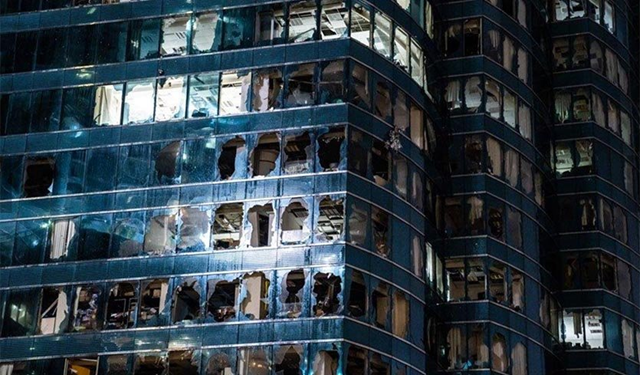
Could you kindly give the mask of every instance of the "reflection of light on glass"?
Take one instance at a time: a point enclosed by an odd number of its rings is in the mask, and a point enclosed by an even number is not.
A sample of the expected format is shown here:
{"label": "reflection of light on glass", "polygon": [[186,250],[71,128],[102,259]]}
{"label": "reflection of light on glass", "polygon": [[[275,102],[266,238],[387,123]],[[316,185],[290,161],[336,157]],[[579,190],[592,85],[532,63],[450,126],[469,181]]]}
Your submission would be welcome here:
{"label": "reflection of light on glass", "polygon": [[95,7],[90,9],[89,10],[87,13],[89,15],[90,15],[96,12],[96,8]]}
{"label": "reflection of light on glass", "polygon": [[77,132],[74,134],[74,138],[77,138],[81,137],[82,133],[83,132],[78,131],[80,132]]}

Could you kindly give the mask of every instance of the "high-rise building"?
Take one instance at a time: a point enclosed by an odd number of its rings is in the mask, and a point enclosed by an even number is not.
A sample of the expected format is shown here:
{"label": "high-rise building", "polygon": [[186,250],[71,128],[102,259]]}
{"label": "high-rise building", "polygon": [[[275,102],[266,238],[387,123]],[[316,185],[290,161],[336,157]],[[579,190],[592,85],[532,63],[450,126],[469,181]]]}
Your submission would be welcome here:
{"label": "high-rise building", "polygon": [[7,0],[0,9],[1,67],[0,278],[0,374],[352,374],[424,374],[437,363],[426,358],[436,350],[434,334],[427,346],[427,311],[434,310],[439,298],[432,285],[444,290],[443,278],[435,278],[436,268],[425,271],[425,261],[437,259],[427,239],[436,238],[433,185],[440,175],[431,159],[437,143],[438,111],[426,89],[427,67],[435,61],[432,9],[427,1],[237,1],[205,0],[91,1]]}
{"label": "high-rise building", "polygon": [[354,375],[462,373],[603,375],[640,373],[639,101],[639,3],[631,0],[101,0],[0,0],[0,375],[153,375],[157,374],[238,375],[301,374]]}

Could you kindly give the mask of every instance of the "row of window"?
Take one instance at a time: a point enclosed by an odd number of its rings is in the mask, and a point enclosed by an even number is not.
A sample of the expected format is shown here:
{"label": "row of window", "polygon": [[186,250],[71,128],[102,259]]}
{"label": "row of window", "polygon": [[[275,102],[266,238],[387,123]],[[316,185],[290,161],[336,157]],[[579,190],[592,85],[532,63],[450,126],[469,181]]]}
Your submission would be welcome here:
{"label": "row of window", "polygon": [[449,197],[442,199],[444,212],[444,219],[443,228],[448,236],[454,237],[465,236],[478,236],[487,234],[494,238],[518,249],[523,249],[523,234],[531,232],[523,230],[523,225],[530,220],[525,217],[524,221],[520,211],[495,198],[488,196],[474,196],[464,197]]}
{"label": "row of window", "polygon": [[22,12],[29,12],[41,10],[47,10],[70,7],[79,6],[103,4],[108,4],[127,3],[141,0],[0,0],[0,15]]}
{"label": "row of window", "polygon": [[488,300],[508,306],[516,311],[524,311],[525,299],[525,277],[521,272],[498,261],[488,258],[465,258],[463,259],[447,259],[445,265],[447,280],[447,301],[467,301]]}
{"label": "row of window", "polygon": [[531,107],[518,96],[492,79],[484,76],[473,76],[468,78],[451,80],[446,84],[444,92],[444,100],[453,115],[465,113],[485,113],[497,120],[503,121],[526,139],[531,140],[532,136],[533,113]]}
{"label": "row of window", "polygon": [[[259,69],[254,71],[202,73],[197,75],[151,78],[131,81],[123,83],[54,90],[5,94],[0,96],[0,126],[4,134],[20,134],[123,124],[137,124],[162,121],[230,115],[251,112],[263,112],[278,109],[322,104],[350,102],[371,112],[399,128],[419,147],[435,147],[435,137],[431,121],[425,122],[424,111],[397,86],[354,61],[339,60],[319,63],[309,63]],[[429,131],[429,142],[425,141],[425,131]]]}
{"label": "row of window", "polygon": [[597,289],[602,288],[618,294],[624,298],[632,300],[632,277],[629,265],[620,259],[603,252],[587,251],[589,252],[570,252],[562,253],[562,266],[563,286],[563,290],[586,289]]}
{"label": "row of window", "polygon": [[614,185],[624,189],[630,196],[635,197],[634,185],[635,175],[633,166],[624,158],[618,153],[613,151],[608,147],[603,146],[597,142],[582,139],[584,140],[566,141],[559,141],[555,143],[555,167],[556,175],[561,178],[566,177],[591,175],[596,174],[600,177],[610,180]]}
{"label": "row of window", "polygon": [[615,7],[613,2],[609,0],[553,0],[551,3],[551,9],[555,9],[552,13],[554,21],[561,21],[571,19],[587,17],[600,24],[604,27],[611,33],[615,33],[616,27]]}
{"label": "row of window", "polygon": [[627,217],[623,208],[609,200],[601,197],[597,198],[589,196],[578,196],[574,197],[562,197],[558,199],[558,214],[562,216],[558,223],[558,232],[593,231],[600,230],[614,237],[623,243],[627,243],[629,239],[628,236]]}
{"label": "row of window", "polygon": [[[447,370],[465,371],[469,370],[488,369],[504,374],[521,375],[526,375],[528,371],[527,348],[522,342],[520,337],[504,332],[490,329],[485,324],[480,323],[476,324],[460,324],[453,326],[443,327],[441,340],[440,361]],[[511,340],[506,339],[511,336]]]}
{"label": "row of window", "polygon": [[410,372],[407,365],[391,358],[355,345],[349,345],[345,354],[346,359],[341,359],[341,348],[335,344],[281,344],[279,345],[208,349],[189,349],[131,354],[61,358],[0,364],[0,373],[4,375],[16,375],[31,374],[48,375],[71,374],[104,375],[120,375],[131,374],[140,375],[163,374],[197,375],[246,374],[257,375],[310,373],[327,375],[341,373],[340,367],[344,365],[344,373],[356,375],[377,375],[384,374],[403,375]]}
{"label": "row of window", "polygon": [[503,11],[525,28],[528,28],[527,5],[528,5],[527,1],[523,0],[486,0],[487,2]]}
{"label": "row of window", "polygon": [[635,345],[640,342],[640,326],[608,310],[596,309],[567,309],[563,311],[562,328],[562,344],[565,349],[572,350],[607,349],[622,354],[627,358],[638,360],[640,356],[640,348]]}
{"label": "row of window", "polygon": [[303,317],[323,317],[345,314],[371,324],[402,338],[415,335],[419,339],[421,332],[410,332],[410,312],[411,298],[404,292],[382,281],[354,271],[345,288],[343,277],[330,271],[297,269],[292,271],[254,272],[243,274],[182,277],[112,283],[40,288],[5,292],[2,337],[61,334],[67,332],[80,332],[162,326],[272,319],[291,319]]}
{"label": "row of window", "polygon": [[451,58],[467,56],[484,55],[490,58],[515,75],[526,84],[530,84],[530,55],[519,43],[515,42],[500,28],[489,21],[478,18],[474,18],[461,21],[450,22],[445,25],[441,49],[447,58]]}
{"label": "row of window", "polygon": [[576,69],[583,69],[590,68],[605,76],[609,81],[620,88],[623,92],[628,93],[629,85],[629,77],[627,71],[620,62],[616,53],[606,47],[595,38],[591,38],[587,35],[580,35],[580,36],[554,39],[553,50],[554,66],[556,71],[562,71]]}
{"label": "row of window", "polygon": [[[516,150],[504,145],[493,137],[487,135],[478,134],[456,139],[450,149],[450,168],[453,174],[469,174],[488,173],[507,182],[511,187],[519,189],[527,195],[535,200],[538,205],[543,206],[544,202],[544,195],[543,176],[532,163],[522,156]],[[463,142],[463,147],[459,147],[459,142]],[[463,150],[463,157],[459,154]]]}
{"label": "row of window", "polygon": [[563,123],[593,121],[597,124],[608,129],[620,137],[628,146],[633,147],[632,138],[632,126],[629,114],[618,106],[614,100],[596,90],[584,87],[586,88],[566,89],[555,92],[555,121],[558,123]]}

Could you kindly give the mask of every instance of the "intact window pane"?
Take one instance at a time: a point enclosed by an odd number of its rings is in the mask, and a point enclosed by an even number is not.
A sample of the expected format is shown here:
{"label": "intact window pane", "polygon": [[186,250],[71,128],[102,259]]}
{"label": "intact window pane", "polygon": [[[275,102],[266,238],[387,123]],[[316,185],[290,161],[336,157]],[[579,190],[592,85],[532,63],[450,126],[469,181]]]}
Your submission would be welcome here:
{"label": "intact window pane", "polygon": [[36,62],[36,70],[42,70],[63,67],[65,64],[65,49],[67,42],[67,32],[68,28],[57,28],[53,29],[41,30],[38,40],[38,50]]}
{"label": "intact window pane", "polygon": [[253,44],[255,17],[255,8],[236,8],[238,9],[225,10],[223,20],[224,20],[223,33],[223,49],[226,50],[251,47]]}
{"label": "intact window pane", "polygon": [[505,176],[507,181],[512,187],[516,187],[518,183],[519,175],[519,156],[517,152],[511,149],[507,149],[505,153]]}
{"label": "intact window pane", "polygon": [[147,19],[145,20],[137,20],[131,21],[128,40],[127,61],[156,58],[159,57],[160,31],[162,20],[160,19]]}
{"label": "intact window pane", "polygon": [[462,40],[462,26],[458,23],[450,25],[446,30],[444,37],[444,46],[443,50],[446,57],[456,57],[461,54]]}
{"label": "intact window pane", "polygon": [[374,41],[374,49],[379,52],[387,58],[391,58],[391,54],[392,48],[391,41],[392,23],[391,19],[382,13],[376,11],[375,16]]}
{"label": "intact window pane", "polygon": [[113,147],[109,148],[103,148],[88,150],[85,185],[85,192],[105,191],[114,189],[115,181],[116,168],[113,167],[117,165],[118,155],[118,147]]}
{"label": "intact window pane", "polygon": [[14,57],[16,52],[16,34],[12,33],[4,33],[0,35],[0,45],[4,46],[0,52],[0,74],[10,73],[13,72],[14,61]]}
{"label": "intact window pane", "polygon": [[385,120],[390,122],[392,115],[391,90],[391,86],[388,81],[387,81],[381,77],[377,77],[375,97],[374,106],[375,104],[375,115],[380,117]]}
{"label": "intact window pane", "polygon": [[371,14],[370,9],[365,6],[361,4],[356,2],[354,3],[352,8],[351,31],[351,37],[357,41],[367,46],[371,47],[371,32],[372,28],[371,19]]}
{"label": "intact window pane", "polygon": [[37,91],[32,94],[32,109],[31,107],[32,115],[30,132],[42,132],[59,130],[60,124],[60,114],[61,108],[62,90],[48,90],[46,91]]}
{"label": "intact window pane", "polygon": [[5,133],[8,134],[20,134],[27,133],[30,127],[32,111],[31,112],[32,100],[32,94],[28,92],[13,93],[9,97],[9,112],[7,116],[6,128]]}
{"label": "intact window pane", "polygon": [[172,56],[185,55],[187,52],[187,46],[188,36],[191,31],[191,15],[187,16],[162,18],[160,56]]}
{"label": "intact window pane", "polygon": [[218,112],[218,99],[220,79],[220,73],[211,73],[209,74],[204,74],[194,75],[189,77],[189,93],[188,106],[189,118],[214,117]]}
{"label": "intact window pane", "polygon": [[153,121],[155,92],[156,79],[143,79],[134,81],[127,82],[125,99],[123,113],[123,124],[131,124],[148,123]]}
{"label": "intact window pane", "polygon": [[[21,32],[16,35],[16,45],[14,61],[14,72],[22,72],[31,71],[34,67],[36,48],[32,48],[37,44],[38,36],[38,31],[31,31],[27,32]],[[30,48],[19,48],[22,46],[33,46]]]}
{"label": "intact window pane", "polygon": [[289,7],[288,28],[288,39],[289,43],[296,43],[300,42],[311,41],[315,39],[317,26],[316,23],[317,8],[315,0],[303,1],[295,3],[291,3]]}
{"label": "intact window pane", "polygon": [[101,24],[97,26],[97,49],[99,52],[96,60],[98,64],[121,62],[125,60],[127,41],[127,34],[128,22],[117,22],[115,23],[111,23]]}
{"label": "intact window pane", "polygon": [[220,115],[226,115],[244,113],[248,111],[250,106],[251,72],[226,72],[222,74],[220,92]]}
{"label": "intact window pane", "polygon": [[147,144],[142,145],[121,146],[118,161],[118,170],[117,185],[119,189],[127,188],[142,187],[147,186],[149,179],[150,146]]}
{"label": "intact window pane", "polygon": [[206,138],[202,139],[190,140],[185,142],[185,148],[182,157],[183,167],[181,183],[204,182],[213,181],[215,177],[216,147],[216,138]]}
{"label": "intact window pane", "polygon": [[79,30],[71,32],[70,33],[72,39],[70,43],[68,43],[66,54],[66,67],[92,65],[96,62],[96,53],[100,36],[100,26],[96,25],[82,26]]}
{"label": "intact window pane", "polygon": [[191,47],[191,53],[194,54],[218,51],[220,47],[222,35],[222,24],[219,12],[210,12],[212,13],[207,13],[196,15],[193,24]]}
{"label": "intact window pane", "polygon": [[155,112],[155,121],[166,121],[174,119],[182,119],[185,117],[186,95],[186,77],[182,76],[178,77],[161,78],[157,80],[157,96]]}
{"label": "intact window pane", "polygon": [[[62,107],[60,124],[60,128],[64,130],[72,130],[91,127],[94,123],[93,115],[94,101],[94,91],[97,87],[81,87],[63,90],[62,101]],[[118,123],[119,121],[119,109],[118,111]],[[123,93],[120,90],[120,95]]]}

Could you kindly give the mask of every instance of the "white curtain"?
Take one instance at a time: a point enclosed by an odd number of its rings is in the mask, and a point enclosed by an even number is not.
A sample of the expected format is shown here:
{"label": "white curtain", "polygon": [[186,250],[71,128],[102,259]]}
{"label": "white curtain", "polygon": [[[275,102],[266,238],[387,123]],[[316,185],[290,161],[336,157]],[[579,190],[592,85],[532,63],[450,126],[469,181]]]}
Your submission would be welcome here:
{"label": "white curtain", "polygon": [[606,67],[606,75],[609,81],[617,85],[618,79],[618,60],[616,55],[610,50],[606,49],[605,55]]}
{"label": "white curtain", "polygon": [[492,364],[491,366],[493,370],[502,372],[506,372],[508,367],[508,362],[506,348],[506,341],[503,335],[499,334],[494,334],[493,339],[491,353],[492,351]]}
{"label": "white curtain", "polygon": [[524,82],[528,84],[529,83],[528,66],[528,62],[529,60],[527,52],[522,48],[521,47],[518,51],[518,77]]}
{"label": "white curtain", "polygon": [[518,0],[518,12],[517,16],[518,20],[519,23],[526,28],[527,26],[527,13],[526,2],[523,0]]}
{"label": "white curtain", "polygon": [[604,110],[603,103],[601,97],[595,91],[592,95],[592,109],[595,122],[599,125],[604,127],[606,123]]}
{"label": "white curtain", "polygon": [[447,337],[447,342],[449,345],[449,352],[448,357],[450,365],[449,364],[449,369],[455,369],[460,361],[461,352],[462,340],[462,333],[460,327],[454,327],[449,330]]}
{"label": "white curtain", "polygon": [[491,174],[501,177],[502,173],[502,153],[499,142],[492,138],[488,138],[486,144],[487,144],[488,164],[489,169]]}
{"label": "white curtain", "polygon": [[71,240],[75,234],[75,223],[70,219],[66,219],[62,220],[54,221],[51,238],[52,246],[51,244],[50,257],[52,259],[58,259],[67,254],[69,243],[70,245]]}
{"label": "white curtain", "polygon": [[603,73],[603,62],[602,49],[599,43],[595,40],[590,43],[590,65],[592,69],[600,73]]}
{"label": "white curtain", "polygon": [[0,375],[11,375],[13,372],[13,365],[11,364],[2,364],[4,365],[0,365]]}
{"label": "white curtain", "polygon": [[121,99],[122,93],[115,89],[113,85],[99,86],[96,91],[96,95],[94,113],[94,119],[97,125],[115,125],[120,123],[120,112],[122,97]]}
{"label": "white curtain", "polygon": [[527,354],[526,347],[521,343],[517,343],[512,350],[511,356],[512,362],[512,375],[527,375]]}
{"label": "white curtain", "polygon": [[519,102],[518,107],[518,122],[520,134],[527,139],[531,140],[532,133],[531,124],[531,112],[530,107],[522,102]]}
{"label": "white curtain", "polygon": [[[513,42],[509,37],[505,37],[503,45],[503,67],[509,71],[513,71],[513,62],[515,51]],[[493,38],[492,43],[493,45]]]}
{"label": "white curtain", "polygon": [[555,110],[558,121],[562,123],[568,120],[569,118],[571,103],[571,95],[567,93],[557,93],[555,99]]}
{"label": "white curtain", "polygon": [[460,92],[460,81],[455,80],[449,82],[445,90],[445,99],[447,103],[450,103],[450,109],[456,109],[461,107]]}

